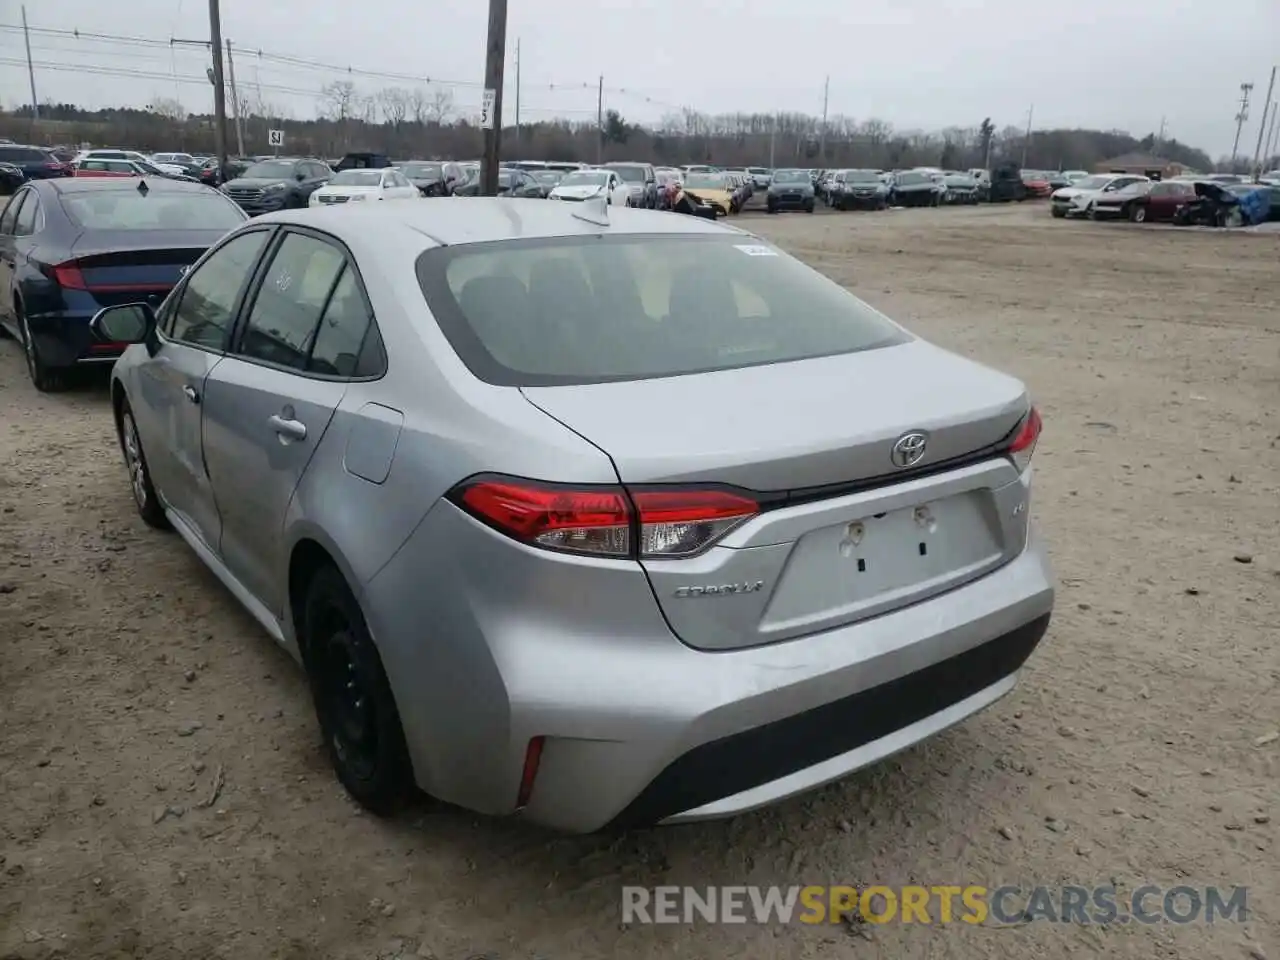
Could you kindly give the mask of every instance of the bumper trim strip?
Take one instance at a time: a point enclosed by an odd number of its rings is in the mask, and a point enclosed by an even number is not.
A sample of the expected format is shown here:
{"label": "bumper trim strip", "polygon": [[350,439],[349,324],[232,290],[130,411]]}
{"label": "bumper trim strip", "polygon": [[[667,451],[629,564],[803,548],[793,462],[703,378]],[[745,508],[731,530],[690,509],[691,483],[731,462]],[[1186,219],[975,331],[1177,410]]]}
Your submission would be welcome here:
{"label": "bumper trim strip", "polygon": [[802,771],[881,739],[950,708],[1017,673],[1044,636],[1051,617],[1048,613],[1003,635],[960,654],[875,687],[780,720],[695,747],[672,762],[612,822],[611,827],[647,826],[683,814],[694,815],[697,809]]}

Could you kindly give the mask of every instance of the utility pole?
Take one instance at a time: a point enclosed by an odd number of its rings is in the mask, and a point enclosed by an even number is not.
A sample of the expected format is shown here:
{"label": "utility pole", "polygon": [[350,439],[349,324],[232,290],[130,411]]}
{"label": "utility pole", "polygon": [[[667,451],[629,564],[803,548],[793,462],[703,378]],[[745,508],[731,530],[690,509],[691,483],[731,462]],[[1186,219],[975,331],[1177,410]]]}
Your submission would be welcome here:
{"label": "utility pole", "polygon": [[236,82],[232,52],[232,41],[228,38],[225,42],[227,57],[227,61],[237,144],[237,155],[243,157],[245,154],[241,111]]}
{"label": "utility pole", "polygon": [[1157,152],[1161,149],[1165,139],[1166,123],[1166,117],[1162,116],[1161,118],[1158,136],[1156,140],[1156,146]]}
{"label": "utility pole", "polygon": [[496,196],[498,192],[502,126],[502,101],[505,60],[505,36],[507,17],[507,0],[489,0],[489,14],[484,87],[486,99],[492,95],[492,109],[488,118],[489,124],[484,131],[484,154],[481,172],[480,194],[486,196]]}
{"label": "utility pole", "polygon": [[771,170],[775,167],[775,150],[777,123],[777,117],[776,113],[772,119],[770,130],[769,151],[769,166]]}
{"label": "utility pole", "polygon": [[32,61],[28,26],[25,5],[22,5],[21,11],[24,39],[30,86],[32,114],[33,123],[39,121],[39,113],[33,65]]}
{"label": "utility pole", "polygon": [[219,0],[209,0],[210,42],[212,57],[212,78],[214,89],[214,128],[215,146],[219,167],[220,180],[225,182],[227,165],[226,117],[225,86],[222,55],[223,48],[221,30]]}
{"label": "utility pole", "polygon": [[1273,100],[1271,106],[1271,119],[1267,139],[1267,147],[1264,157],[1264,163],[1268,162],[1275,156],[1276,148],[1277,114],[1280,110],[1280,102]]}
{"label": "utility pole", "polygon": [[520,117],[521,89],[521,69],[520,46],[520,39],[517,38],[515,53],[516,81],[515,100],[515,124],[516,142],[518,147],[520,143],[521,126]]}
{"label": "utility pole", "polygon": [[1025,167],[1027,161],[1028,151],[1031,137],[1034,103],[1029,106],[1026,130],[1023,146],[1020,166]]}
{"label": "utility pole", "polygon": [[603,75],[599,77],[598,92],[597,119],[598,126],[597,149],[597,166],[603,162],[604,130],[603,101]]}
{"label": "utility pole", "polygon": [[1251,170],[1256,179],[1261,173],[1260,167],[1263,142],[1268,116],[1268,106],[1271,102],[1275,86],[1277,68],[1273,66],[1266,96],[1264,100],[1264,111],[1260,125],[1253,164]]}
{"label": "utility pole", "polygon": [[1231,162],[1234,167],[1238,154],[1239,142],[1243,126],[1248,117],[1249,97],[1254,85],[1250,83],[1243,83],[1239,86],[1241,91],[1240,108],[1235,117],[1237,124],[1236,136],[1234,141]]}
{"label": "utility pole", "polygon": [[828,109],[829,101],[829,82],[830,78],[828,74],[824,81],[823,107],[821,128],[820,132],[819,157],[825,160],[825,152],[827,132]]}

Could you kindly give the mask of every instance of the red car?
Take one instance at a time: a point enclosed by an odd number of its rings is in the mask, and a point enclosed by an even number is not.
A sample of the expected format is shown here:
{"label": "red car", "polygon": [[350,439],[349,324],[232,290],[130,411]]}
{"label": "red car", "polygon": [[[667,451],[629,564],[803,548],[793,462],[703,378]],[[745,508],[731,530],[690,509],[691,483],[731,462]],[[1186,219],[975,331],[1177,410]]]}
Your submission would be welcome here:
{"label": "red car", "polygon": [[1135,198],[1130,204],[1128,210],[1129,219],[1134,222],[1158,221],[1163,222],[1172,222],[1179,208],[1196,200],[1197,196],[1194,183],[1187,181],[1163,181],[1152,185],[1146,194]]}
{"label": "red car", "polygon": [[1050,181],[1050,176],[1046,173],[1039,171],[1023,170],[1020,175],[1029,197],[1036,198],[1045,198],[1050,196],[1054,189]]}
{"label": "red car", "polygon": [[141,175],[142,171],[133,161],[121,159],[86,159],[81,161],[75,166],[74,177],[136,177]]}

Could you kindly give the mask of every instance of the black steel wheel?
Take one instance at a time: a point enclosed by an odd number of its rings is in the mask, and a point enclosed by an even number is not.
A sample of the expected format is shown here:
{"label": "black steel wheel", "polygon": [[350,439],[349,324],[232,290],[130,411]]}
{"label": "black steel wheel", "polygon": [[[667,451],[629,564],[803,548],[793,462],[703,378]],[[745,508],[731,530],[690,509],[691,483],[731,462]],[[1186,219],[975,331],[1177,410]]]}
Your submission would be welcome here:
{"label": "black steel wheel", "polygon": [[330,760],[340,781],[356,801],[377,815],[394,813],[412,793],[413,775],[399,715],[381,660],[368,631],[362,613],[344,578],[334,567],[326,566],[315,572],[306,590],[302,631],[304,658],[309,674],[315,708]]}

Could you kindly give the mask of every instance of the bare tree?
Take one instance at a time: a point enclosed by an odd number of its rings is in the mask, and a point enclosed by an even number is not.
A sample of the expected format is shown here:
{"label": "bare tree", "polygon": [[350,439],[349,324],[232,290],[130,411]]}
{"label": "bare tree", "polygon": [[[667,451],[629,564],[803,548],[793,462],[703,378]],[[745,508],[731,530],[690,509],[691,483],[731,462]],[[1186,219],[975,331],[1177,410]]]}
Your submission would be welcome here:
{"label": "bare tree", "polygon": [[411,104],[411,93],[403,88],[388,88],[378,92],[377,99],[384,121],[392,127],[393,132],[399,133],[409,115]]}
{"label": "bare tree", "polygon": [[441,87],[434,90],[431,95],[426,107],[427,116],[430,121],[438,125],[443,125],[451,119],[455,110],[454,97],[452,91],[448,88]]}
{"label": "bare tree", "polygon": [[345,124],[347,120],[352,118],[356,110],[358,97],[355,85],[351,80],[334,81],[321,88],[320,93],[322,110],[327,117],[340,124]]}
{"label": "bare tree", "polygon": [[429,118],[429,101],[424,91],[419,87],[407,92],[407,106],[409,114],[415,124],[421,125],[425,124]]}
{"label": "bare tree", "polygon": [[155,115],[174,122],[184,122],[188,116],[186,109],[179,101],[173,98],[160,97],[153,100],[149,106],[151,111]]}

